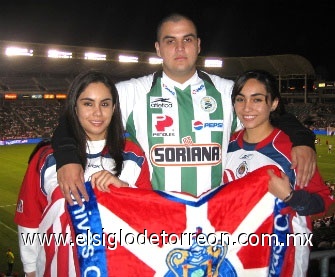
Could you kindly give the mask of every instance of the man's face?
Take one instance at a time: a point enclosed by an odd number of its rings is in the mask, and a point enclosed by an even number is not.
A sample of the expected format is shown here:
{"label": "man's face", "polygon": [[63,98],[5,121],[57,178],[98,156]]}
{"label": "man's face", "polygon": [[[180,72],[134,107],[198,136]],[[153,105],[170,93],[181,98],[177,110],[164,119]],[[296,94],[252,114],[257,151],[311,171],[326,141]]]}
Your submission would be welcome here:
{"label": "man's face", "polygon": [[169,21],[162,25],[160,35],[159,41],[155,43],[157,55],[163,59],[163,70],[170,78],[180,83],[184,82],[188,79],[195,73],[197,57],[200,51],[200,40],[197,36],[194,24],[190,21],[183,19],[177,22]]}

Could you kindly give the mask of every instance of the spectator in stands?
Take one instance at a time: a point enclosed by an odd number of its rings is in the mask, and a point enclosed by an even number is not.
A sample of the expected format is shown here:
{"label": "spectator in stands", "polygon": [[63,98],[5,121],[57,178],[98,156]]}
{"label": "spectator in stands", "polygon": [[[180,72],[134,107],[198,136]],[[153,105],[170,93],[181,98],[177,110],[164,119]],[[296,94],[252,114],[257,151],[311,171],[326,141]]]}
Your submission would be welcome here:
{"label": "spectator in stands", "polygon": [[[186,16],[178,14],[172,14],[162,20],[157,29],[157,40],[155,44],[157,55],[163,59],[163,70],[147,76],[118,83],[117,87],[119,91],[123,120],[130,137],[141,145],[150,161],[151,181],[154,189],[186,192],[197,195],[220,185],[225,161],[227,145],[232,131],[242,127],[236,120],[230,100],[232,81],[196,69],[197,58],[200,51],[200,42],[194,22]],[[78,190],[87,198],[83,182],[83,172],[76,149],[76,144],[71,137],[71,124],[63,118],[54,133],[53,142],[58,171],[58,181],[64,192],[67,200],[72,203],[70,191],[77,201],[81,201]],[[316,163],[316,158],[314,142],[315,136],[310,130],[302,126],[294,116],[285,113],[276,123],[279,127],[289,134],[295,146],[292,153],[293,167],[297,167],[299,172],[298,179],[300,185],[305,185],[314,171]],[[212,161],[205,163],[192,158],[188,161],[179,160],[167,161],[166,157],[155,155],[154,148],[158,145],[172,149],[191,148],[200,144],[215,147],[219,145],[217,150],[221,153],[215,156]],[[195,125],[203,123],[208,127],[201,130]],[[308,145],[309,147],[296,145]]]}
{"label": "spectator in stands", "polygon": [[[268,187],[269,191],[274,197],[275,208],[274,215],[280,228],[275,227],[274,232],[278,237],[286,238],[286,234],[297,233],[309,234],[312,229],[312,223],[309,215],[323,213],[333,201],[328,189],[317,170],[306,188],[300,189],[296,182],[296,170],[292,169],[291,149],[292,145],[288,136],[282,131],[274,127],[272,123],[283,111],[284,107],[276,83],[276,78],[266,71],[258,70],[252,70],[241,74],[237,79],[232,91],[232,101],[236,113],[245,128],[233,135],[228,147],[227,162],[223,178],[226,183],[245,176],[250,172],[267,165],[276,165],[281,171],[283,176],[277,176],[269,169],[270,180]],[[277,259],[282,276],[306,276],[309,259],[309,246],[297,244],[295,251],[292,245],[288,245],[286,240],[282,239],[283,246],[279,249],[273,246],[273,259]],[[282,225],[278,222],[291,222]]]}
{"label": "spectator in stands", "polygon": [[[71,84],[65,110],[65,115],[71,124],[74,138],[78,146],[78,152],[81,164],[85,169],[84,181],[89,181],[101,191],[108,191],[111,184],[117,187],[138,187],[151,189],[148,164],[143,151],[134,143],[125,139],[121,118],[118,94],[115,86],[109,75],[100,72],[88,71],[78,75]],[[39,244],[38,240],[28,245],[24,243],[26,237],[33,234],[48,234],[53,231],[71,241],[69,237],[70,231],[69,218],[64,199],[57,181],[55,159],[50,145],[43,141],[32,154],[20,191],[14,220],[18,224],[21,258],[26,276],[68,276],[79,276],[77,257],[72,245]]]}

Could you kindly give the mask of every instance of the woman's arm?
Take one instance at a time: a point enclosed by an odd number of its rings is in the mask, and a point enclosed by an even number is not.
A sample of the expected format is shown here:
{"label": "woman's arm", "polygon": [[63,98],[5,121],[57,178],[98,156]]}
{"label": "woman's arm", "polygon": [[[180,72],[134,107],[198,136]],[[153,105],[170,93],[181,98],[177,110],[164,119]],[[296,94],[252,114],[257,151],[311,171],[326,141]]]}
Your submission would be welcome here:
{"label": "woman's arm", "polygon": [[91,184],[93,188],[97,187],[100,191],[106,192],[110,192],[109,187],[111,185],[112,185],[119,188],[122,187],[129,187],[129,184],[121,180],[110,172],[106,170],[102,170],[100,171],[95,173],[91,175]]}
{"label": "woman's arm", "polygon": [[[298,190],[294,190],[291,188],[288,176],[285,173],[281,172],[281,178],[272,172],[272,170],[267,170],[270,177],[269,184],[269,192],[286,203],[301,216],[317,214],[325,211],[325,204],[323,199],[321,195],[302,189]],[[327,187],[324,185],[325,189]]]}
{"label": "woman's arm", "polygon": [[127,182],[129,186],[135,188],[148,189],[152,189],[150,178],[149,166],[144,152],[140,146],[136,143],[127,138],[126,140],[124,152],[124,165],[121,173],[119,178]]}
{"label": "woman's arm", "polygon": [[38,252],[38,241],[37,239],[33,240],[28,240],[27,238],[29,235],[31,239],[34,233],[37,234],[38,232],[38,228],[29,228],[18,225],[18,234],[20,253],[21,259],[23,266],[24,271],[26,274],[26,276],[35,276],[37,262]]}

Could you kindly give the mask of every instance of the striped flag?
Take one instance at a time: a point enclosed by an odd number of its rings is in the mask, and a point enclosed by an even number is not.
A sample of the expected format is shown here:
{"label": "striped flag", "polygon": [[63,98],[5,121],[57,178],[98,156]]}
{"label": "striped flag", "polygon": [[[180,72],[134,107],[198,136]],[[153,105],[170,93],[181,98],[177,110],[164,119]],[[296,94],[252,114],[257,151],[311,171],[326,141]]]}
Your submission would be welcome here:
{"label": "striped flag", "polygon": [[[284,273],[293,273],[294,257],[287,246],[270,246],[269,240],[274,244],[274,236],[282,242],[289,228],[284,228],[275,221],[276,198],[268,192],[268,177],[266,170],[272,167],[278,175],[280,170],[273,166],[266,166],[249,174],[245,177],[210,191],[197,198],[188,194],[137,189],[110,187],[110,194],[92,190],[90,184],[86,184],[91,199],[81,207],[77,205],[69,206],[69,210],[75,232],[74,240],[77,246],[81,275],[86,276],[258,276],[277,276]],[[290,259],[284,259],[288,252],[291,256]],[[267,235],[274,235],[270,240]]]}

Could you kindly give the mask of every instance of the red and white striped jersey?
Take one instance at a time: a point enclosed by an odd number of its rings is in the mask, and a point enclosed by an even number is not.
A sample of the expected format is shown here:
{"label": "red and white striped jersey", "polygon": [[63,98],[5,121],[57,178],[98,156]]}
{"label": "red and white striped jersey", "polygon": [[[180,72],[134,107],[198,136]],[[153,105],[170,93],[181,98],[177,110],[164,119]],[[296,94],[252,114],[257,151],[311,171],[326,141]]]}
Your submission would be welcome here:
{"label": "red and white striped jersey", "polygon": [[[52,148],[48,145],[39,149],[29,164],[19,194],[15,216],[15,221],[19,227],[19,240],[21,256],[25,272],[29,272],[36,271],[37,276],[79,276],[78,265],[78,260],[74,246],[71,242],[72,241],[70,220],[66,206],[66,202],[61,192],[57,182],[56,162],[54,158]],[[141,148],[127,139],[124,151],[124,167],[119,179],[129,183],[130,187],[140,187],[146,189],[151,189],[148,166],[147,161]],[[85,181],[89,180],[90,176],[94,173],[104,169],[112,168],[114,161],[103,149],[105,141],[96,141],[88,143],[87,152],[87,165],[85,171]]]}

